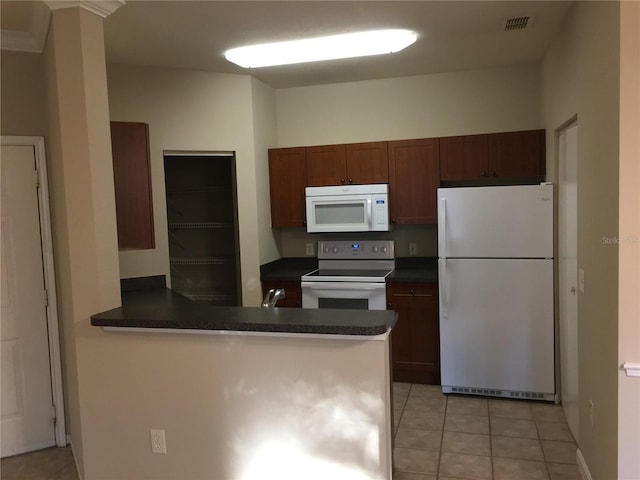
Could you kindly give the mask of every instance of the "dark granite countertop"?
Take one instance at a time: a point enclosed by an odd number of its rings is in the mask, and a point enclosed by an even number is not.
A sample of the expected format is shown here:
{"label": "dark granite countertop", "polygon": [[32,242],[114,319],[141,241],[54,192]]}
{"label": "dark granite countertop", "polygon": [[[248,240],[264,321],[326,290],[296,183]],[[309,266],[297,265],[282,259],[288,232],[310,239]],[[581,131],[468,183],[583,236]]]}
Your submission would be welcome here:
{"label": "dark granite countertop", "polygon": [[[400,257],[396,259],[396,266],[394,271],[385,280],[390,283],[408,282],[429,283],[438,283],[438,266],[436,257]],[[300,281],[301,276],[314,270],[317,268],[317,259],[313,258],[283,258],[261,266],[261,281]]]}
{"label": "dark granite countertop", "polygon": [[260,271],[261,281],[276,281],[280,280],[284,281],[289,280],[296,281],[300,281],[300,277],[318,268],[318,262],[316,257],[288,257],[279,259],[261,266]]}
{"label": "dark granite countertop", "polygon": [[396,259],[396,266],[394,270],[386,279],[386,283],[414,282],[421,283],[438,283],[438,259],[435,257],[400,257]]}
{"label": "dark granite countertop", "polygon": [[149,290],[126,291],[122,292],[122,307],[117,308],[91,316],[91,324],[95,326],[110,327],[164,329],[215,330],[322,334],[372,336],[384,333],[395,324],[396,314],[392,311],[331,310],[315,309],[281,308],[268,309],[253,307],[221,307],[198,304],[166,288],[154,288]]}

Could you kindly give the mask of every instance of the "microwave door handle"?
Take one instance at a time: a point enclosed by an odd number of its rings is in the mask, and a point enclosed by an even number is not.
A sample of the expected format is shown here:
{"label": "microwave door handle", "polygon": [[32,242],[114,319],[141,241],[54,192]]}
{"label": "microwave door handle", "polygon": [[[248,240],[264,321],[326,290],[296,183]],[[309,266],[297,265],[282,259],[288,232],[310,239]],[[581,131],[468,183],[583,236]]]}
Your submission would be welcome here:
{"label": "microwave door handle", "polygon": [[368,226],[369,230],[373,230],[373,224],[372,205],[372,201],[371,197],[366,198],[365,213],[365,219],[366,223]]}

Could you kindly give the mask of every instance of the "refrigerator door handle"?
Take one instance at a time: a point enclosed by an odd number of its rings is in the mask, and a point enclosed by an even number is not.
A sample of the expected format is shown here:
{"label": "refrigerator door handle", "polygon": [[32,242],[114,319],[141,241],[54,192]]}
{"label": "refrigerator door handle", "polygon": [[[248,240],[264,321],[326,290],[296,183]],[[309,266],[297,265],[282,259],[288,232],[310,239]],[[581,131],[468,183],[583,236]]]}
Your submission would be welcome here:
{"label": "refrigerator door handle", "polygon": [[440,257],[445,259],[447,258],[446,247],[447,244],[446,239],[446,216],[447,218],[446,211],[446,198],[442,196],[440,200],[441,206],[439,211],[440,215],[438,222],[442,229],[442,239],[441,246],[443,251],[439,252]]}
{"label": "refrigerator door handle", "polygon": [[442,319],[447,319],[447,308],[448,304],[447,291],[447,262],[446,258],[441,260],[441,264],[439,284],[440,304],[440,315]]}

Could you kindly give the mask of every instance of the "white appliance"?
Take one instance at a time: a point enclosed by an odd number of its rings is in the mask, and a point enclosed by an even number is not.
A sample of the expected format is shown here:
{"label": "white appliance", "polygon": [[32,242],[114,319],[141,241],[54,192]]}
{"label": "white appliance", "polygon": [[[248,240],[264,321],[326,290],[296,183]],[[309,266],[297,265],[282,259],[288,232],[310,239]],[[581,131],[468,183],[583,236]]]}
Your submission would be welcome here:
{"label": "white appliance", "polygon": [[438,231],[441,361],[441,380],[443,392],[544,400],[555,400],[553,225],[553,187],[550,183],[538,185],[452,188],[438,188]]}
{"label": "white appliance", "polygon": [[359,241],[341,240],[343,241],[318,241],[318,269],[301,277],[302,308],[332,308],[378,310],[386,310],[386,297],[385,278],[395,267],[394,244],[393,240]]}
{"label": "white appliance", "polygon": [[307,231],[311,233],[382,231],[389,231],[388,190],[388,184],[371,184],[367,185],[356,185],[309,187],[305,187]]}

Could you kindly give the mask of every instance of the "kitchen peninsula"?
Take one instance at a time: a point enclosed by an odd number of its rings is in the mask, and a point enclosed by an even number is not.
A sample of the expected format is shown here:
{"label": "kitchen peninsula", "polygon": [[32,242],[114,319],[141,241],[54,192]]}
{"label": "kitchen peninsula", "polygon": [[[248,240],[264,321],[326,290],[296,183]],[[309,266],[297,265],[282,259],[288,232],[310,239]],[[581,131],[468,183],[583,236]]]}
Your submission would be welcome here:
{"label": "kitchen peninsula", "polygon": [[[95,373],[103,388],[91,401],[96,413],[91,420],[102,438],[119,438],[102,449],[99,471],[92,472],[92,478],[184,478],[185,465],[189,465],[190,478],[248,479],[259,478],[308,478],[391,479],[391,454],[392,420],[390,360],[390,332],[397,316],[392,311],[319,310],[278,308],[214,307],[195,303],[165,288],[122,292],[122,307],[91,316],[91,325],[105,328],[101,335],[93,335],[93,354],[103,359]],[[151,454],[150,430],[164,430],[167,455]]]}

